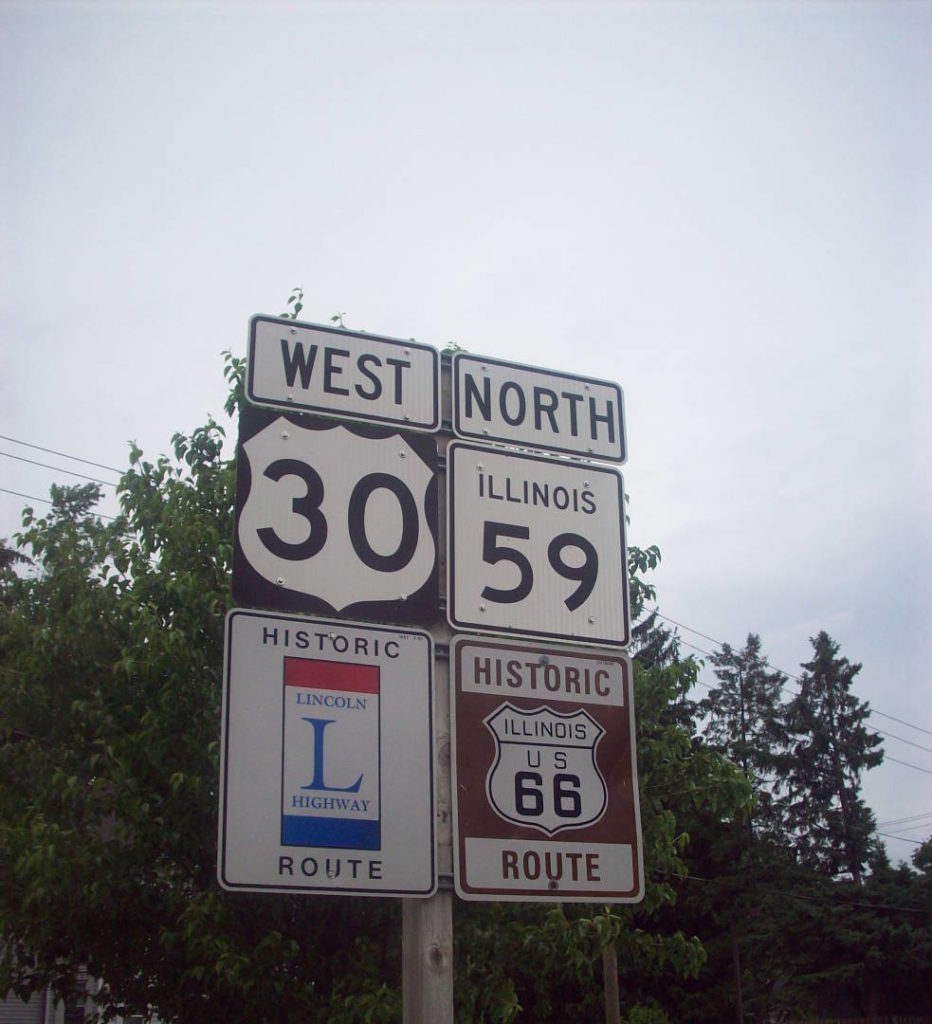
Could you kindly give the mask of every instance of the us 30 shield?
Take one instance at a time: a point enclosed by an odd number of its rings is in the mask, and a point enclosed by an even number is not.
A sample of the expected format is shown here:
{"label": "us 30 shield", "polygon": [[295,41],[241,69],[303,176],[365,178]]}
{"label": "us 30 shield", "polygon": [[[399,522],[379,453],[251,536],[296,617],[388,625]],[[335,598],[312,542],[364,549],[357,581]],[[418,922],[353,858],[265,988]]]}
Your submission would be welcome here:
{"label": "us 30 shield", "polygon": [[585,709],[563,714],[543,706],[530,710],[520,709],[507,702],[483,720],[495,739],[496,756],[485,782],[490,805],[499,816],[510,822],[537,829],[549,836],[592,824],[601,818],[607,807],[607,787],[596,761],[596,747],[605,731]]}

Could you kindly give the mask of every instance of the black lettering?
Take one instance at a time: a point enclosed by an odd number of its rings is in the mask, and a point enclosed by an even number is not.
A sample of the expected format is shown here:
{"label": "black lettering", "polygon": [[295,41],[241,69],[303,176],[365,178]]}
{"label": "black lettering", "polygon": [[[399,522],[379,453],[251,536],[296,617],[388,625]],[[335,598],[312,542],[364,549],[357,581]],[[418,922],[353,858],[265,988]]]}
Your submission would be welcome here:
{"label": "black lettering", "polygon": [[394,366],[395,370],[394,379],[395,377],[395,388],[394,403],[398,405],[402,404],[403,393],[402,384],[402,373],[403,369],[410,368],[410,362],[395,358],[387,358],[385,362],[389,365]]}
{"label": "black lettering", "polygon": [[464,379],[465,394],[464,398],[465,414],[467,418],[473,416],[473,402],[475,401],[484,420],[489,421],[491,417],[491,405],[490,382],[487,377],[482,381],[483,390],[480,394],[474,378],[467,374]]}
{"label": "black lettering", "polygon": [[288,339],[281,337],[281,348],[285,375],[288,386],[293,386],[298,373],[300,371],[302,388],[307,389],[310,384],[317,353],[317,345],[311,345],[309,357],[305,357],[305,351],[301,342],[296,342],[294,352],[289,351]]}
{"label": "black lettering", "polygon": [[[380,572],[392,572],[400,570],[410,563],[416,551],[419,532],[418,512],[414,498],[406,485],[398,478],[385,473],[372,473],[361,478],[354,488],[349,503],[350,538],[355,552],[365,565]],[[383,489],[394,494],[400,506],[402,523],[402,534],[396,551],[389,554],[381,554],[373,549],[368,539],[365,523],[366,509],[369,499],[374,492]]]}
{"label": "black lettering", "polygon": [[583,400],[583,396],[570,392],[564,392],[560,395],[570,403],[570,432],[573,437],[578,436],[577,405]]}
{"label": "black lettering", "polygon": [[283,855],[279,857],[278,869],[279,875],[286,874],[293,877],[293,857]]}
{"label": "black lettering", "polygon": [[590,425],[591,436],[592,440],[596,440],[598,435],[597,424],[601,422],[608,426],[609,442],[614,444],[615,438],[615,424],[613,410],[613,403],[610,401],[606,403],[606,412],[603,414],[599,414],[596,409],[596,399],[590,396],[589,403]]}
{"label": "black lettering", "polygon": [[334,377],[342,375],[343,368],[334,364],[334,357],[343,357],[348,358],[350,354],[348,350],[326,348],[324,360],[324,379],[323,390],[327,393],[347,396],[350,391],[346,388],[338,387],[333,382]]}
{"label": "black lettering", "polygon": [[519,878],[518,873],[518,856],[516,851],[510,850],[502,850],[502,876],[503,880],[511,877],[517,880]]}
{"label": "black lettering", "polygon": [[371,353],[365,353],[358,358],[357,363],[359,371],[372,383],[372,391],[367,391],[359,384],[355,384],[355,391],[361,397],[368,400],[376,400],[382,395],[382,385],[378,376],[369,369],[368,364],[381,367],[381,362],[377,356]]}
{"label": "black lettering", "polygon": [[[541,430],[543,414],[547,416],[553,433],[559,433],[555,415],[555,411],[558,405],[558,398],[555,392],[535,385],[533,392],[534,400],[535,430]],[[543,405],[544,398],[549,399],[549,404]]]}
{"label": "black lettering", "polygon": [[587,880],[591,882],[601,881],[598,862],[599,854],[595,853],[587,853],[585,856],[586,872]]}
{"label": "black lettering", "polygon": [[[525,418],[526,410],[526,401],[524,393],[517,383],[510,381],[504,384],[500,392],[499,401],[500,411],[503,418],[509,425],[515,426],[521,424]],[[509,392],[516,394],[518,399],[518,413],[513,417],[509,414],[507,396]]]}

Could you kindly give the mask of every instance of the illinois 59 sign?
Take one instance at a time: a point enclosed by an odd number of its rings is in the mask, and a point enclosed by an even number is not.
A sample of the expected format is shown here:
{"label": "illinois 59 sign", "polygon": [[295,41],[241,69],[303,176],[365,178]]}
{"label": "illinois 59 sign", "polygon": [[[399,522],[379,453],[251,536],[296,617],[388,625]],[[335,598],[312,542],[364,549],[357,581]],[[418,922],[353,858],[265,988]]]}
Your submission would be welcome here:
{"label": "illinois 59 sign", "polygon": [[454,442],[447,448],[449,547],[448,618],[454,629],[543,637],[604,646],[625,646],[629,639],[628,587],[622,478],[614,468]]}
{"label": "illinois 59 sign", "polygon": [[437,454],[433,437],[387,427],[340,423],[305,416],[245,408],[240,419],[233,575],[233,593],[238,604],[311,614],[335,614],[407,624],[428,625],[436,619],[438,606],[437,537]]}

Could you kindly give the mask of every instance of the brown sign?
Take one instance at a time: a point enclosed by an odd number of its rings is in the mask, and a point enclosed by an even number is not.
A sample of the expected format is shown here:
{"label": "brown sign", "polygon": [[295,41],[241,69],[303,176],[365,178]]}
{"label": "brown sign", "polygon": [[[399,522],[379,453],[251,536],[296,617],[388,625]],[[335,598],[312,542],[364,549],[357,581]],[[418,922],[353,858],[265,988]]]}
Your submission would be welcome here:
{"label": "brown sign", "polygon": [[624,655],[576,648],[526,645],[482,638],[457,637],[451,647],[453,690],[453,767],[456,891],[463,899],[490,900],[636,902],[644,897],[635,753],[631,663]]}

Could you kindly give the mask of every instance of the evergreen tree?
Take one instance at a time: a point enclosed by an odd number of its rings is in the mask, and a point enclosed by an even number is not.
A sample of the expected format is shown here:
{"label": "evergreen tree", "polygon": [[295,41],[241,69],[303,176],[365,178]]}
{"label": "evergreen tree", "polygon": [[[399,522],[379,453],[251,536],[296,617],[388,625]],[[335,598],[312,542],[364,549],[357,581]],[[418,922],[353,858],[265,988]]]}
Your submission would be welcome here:
{"label": "evergreen tree", "polygon": [[883,762],[882,738],[866,726],[871,709],[851,692],[852,683],[862,666],[838,655],[839,647],[824,630],[811,640],[815,652],[812,661],[803,664],[800,693],[789,703],[787,719],[790,747],[787,762],[787,779],[790,791],[788,818],[798,856],[804,865],[833,876],[847,871],[859,886],[875,842],[875,816],[860,797],[861,774]]}
{"label": "evergreen tree", "polygon": [[783,673],[769,668],[767,658],[762,655],[760,636],[749,634],[744,648],[739,651],[726,644],[710,658],[719,682],[702,705],[709,717],[705,736],[710,744],[730,757],[755,784],[757,803],[752,820],[758,832],[772,838],[781,836],[782,807],[778,794],[780,755],[785,742],[784,706],[781,701],[781,692],[787,680]]}

